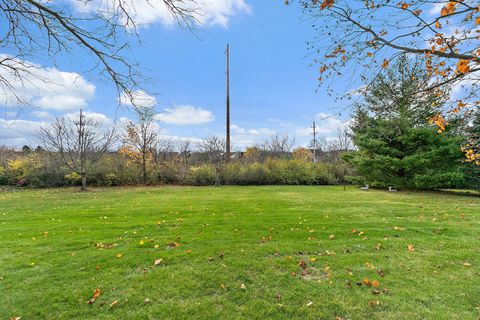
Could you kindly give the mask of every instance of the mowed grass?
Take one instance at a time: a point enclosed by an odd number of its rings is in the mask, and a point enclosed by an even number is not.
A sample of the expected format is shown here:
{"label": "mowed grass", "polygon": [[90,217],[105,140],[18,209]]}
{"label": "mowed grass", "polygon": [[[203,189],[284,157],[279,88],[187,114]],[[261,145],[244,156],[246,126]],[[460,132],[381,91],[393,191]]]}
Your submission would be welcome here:
{"label": "mowed grass", "polygon": [[[339,187],[215,187],[195,188],[183,187],[100,189],[84,193],[69,189],[0,191],[0,320],[15,317],[26,319],[295,319],[470,319],[477,319],[480,315],[480,198],[430,193],[363,191],[351,187],[344,191]],[[101,294],[93,304],[87,304],[95,288],[100,288]],[[379,288],[360,285],[365,278],[379,282]],[[114,244],[113,248],[97,248],[96,244]],[[302,276],[301,260],[305,261],[307,269]],[[176,241],[180,246],[172,248],[167,245]],[[162,259],[160,266],[154,266],[155,259]]]}

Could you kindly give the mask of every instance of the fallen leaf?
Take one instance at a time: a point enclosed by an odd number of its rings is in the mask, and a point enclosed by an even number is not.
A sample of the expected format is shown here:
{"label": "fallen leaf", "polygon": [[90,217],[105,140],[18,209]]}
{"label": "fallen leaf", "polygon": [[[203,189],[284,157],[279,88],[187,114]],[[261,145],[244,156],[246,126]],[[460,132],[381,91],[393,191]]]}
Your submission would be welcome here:
{"label": "fallen leaf", "polygon": [[99,297],[101,292],[99,288],[96,288],[93,293],[93,294],[92,298],[96,298],[95,299]]}
{"label": "fallen leaf", "polygon": [[414,250],[414,245],[410,244],[408,246],[408,250],[409,252],[413,252],[415,249]]}
{"label": "fallen leaf", "polygon": [[376,288],[378,288],[380,284],[379,285],[379,281],[375,280],[373,281],[372,282],[372,286]]}
{"label": "fallen leaf", "polygon": [[240,286],[240,289],[245,290],[246,290],[246,285],[242,283]]}
{"label": "fallen leaf", "polygon": [[97,243],[96,246],[96,248],[101,249],[110,249],[116,246],[116,244],[112,243]]}
{"label": "fallen leaf", "polygon": [[162,264],[163,259],[156,259],[154,262],[154,266],[158,266]]}
{"label": "fallen leaf", "polygon": [[314,302],[310,301],[307,303],[307,307],[311,307],[309,306],[313,305],[313,303]]}
{"label": "fallen leaf", "polygon": [[118,305],[119,301],[117,300],[113,301],[109,306],[109,309],[111,309],[117,305]]}
{"label": "fallen leaf", "polygon": [[177,242],[171,242],[166,245],[171,248],[175,248],[181,246],[181,244]]}
{"label": "fallen leaf", "polygon": [[369,306],[373,307],[378,306],[380,305],[380,301],[376,300],[377,301],[370,301],[368,302]]}
{"label": "fallen leaf", "polygon": [[299,263],[299,265],[302,269],[306,269],[307,267],[307,265],[305,261],[303,260],[302,259]]}
{"label": "fallen leaf", "polygon": [[334,235],[330,235],[329,238],[331,240],[335,239],[335,236]]}
{"label": "fallen leaf", "polygon": [[101,292],[99,288],[96,288],[93,292],[92,298],[87,301],[86,303],[89,304],[93,304],[98,297],[99,297]]}

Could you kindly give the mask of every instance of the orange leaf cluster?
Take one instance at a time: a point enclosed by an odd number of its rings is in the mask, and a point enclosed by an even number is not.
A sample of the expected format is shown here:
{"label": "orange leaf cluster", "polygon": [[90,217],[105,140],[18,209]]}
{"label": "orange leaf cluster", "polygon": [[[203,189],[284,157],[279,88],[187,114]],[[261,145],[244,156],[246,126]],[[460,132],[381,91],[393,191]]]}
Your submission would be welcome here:
{"label": "orange leaf cluster", "polygon": [[470,61],[468,60],[462,60],[464,59],[460,60],[459,61],[457,64],[457,73],[461,73],[464,74],[469,72],[470,70],[470,65],[469,67]]}
{"label": "orange leaf cluster", "polygon": [[[326,8],[331,8],[333,6],[334,2],[334,0],[323,0],[322,4],[320,5],[320,9],[323,10]],[[318,0],[315,0],[314,3],[314,5],[317,1],[318,3]]]}
{"label": "orange leaf cluster", "polygon": [[480,153],[476,153],[474,149],[472,149],[470,145],[467,146],[462,148],[462,150],[464,153],[466,158],[466,162],[476,163],[474,164],[479,165],[480,165]]}
{"label": "orange leaf cluster", "polygon": [[438,126],[439,129],[438,132],[441,133],[445,131],[446,127],[448,124],[444,117],[440,114],[436,114],[436,115],[430,118],[429,121],[430,124],[434,124]]}
{"label": "orange leaf cluster", "polygon": [[454,13],[456,8],[457,2],[455,1],[449,1],[441,10],[441,16],[444,16],[449,15]]}

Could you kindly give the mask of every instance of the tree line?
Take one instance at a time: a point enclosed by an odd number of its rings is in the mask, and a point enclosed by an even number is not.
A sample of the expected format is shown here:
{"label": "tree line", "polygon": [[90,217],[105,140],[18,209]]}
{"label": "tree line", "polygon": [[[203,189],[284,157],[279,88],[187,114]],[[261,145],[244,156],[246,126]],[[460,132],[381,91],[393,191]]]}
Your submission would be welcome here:
{"label": "tree line", "polygon": [[373,81],[369,91],[364,92],[361,102],[356,103],[349,129],[339,130],[336,139],[315,141],[310,148],[301,147],[294,149],[295,140],[286,135],[275,135],[259,144],[235,151],[230,159],[226,159],[224,138],[212,136],[195,143],[191,140],[173,141],[162,136],[155,120],[153,107],[136,108],[136,121],[128,121],[119,129],[108,128],[81,112],[77,116],[60,118],[40,130],[39,136],[42,146],[33,151],[26,145],[21,152],[0,147],[0,184],[7,185],[48,187],[80,184],[83,191],[87,188],[87,184],[107,186],[147,184],[217,185],[308,184],[368,184],[374,187],[413,189],[480,188],[480,168],[475,157],[466,160],[462,146],[480,136],[480,111],[477,109],[470,122],[452,111],[447,118],[449,125],[441,131],[431,118],[445,107],[448,98],[422,89],[429,85],[429,76],[422,66],[421,61],[404,56]]}

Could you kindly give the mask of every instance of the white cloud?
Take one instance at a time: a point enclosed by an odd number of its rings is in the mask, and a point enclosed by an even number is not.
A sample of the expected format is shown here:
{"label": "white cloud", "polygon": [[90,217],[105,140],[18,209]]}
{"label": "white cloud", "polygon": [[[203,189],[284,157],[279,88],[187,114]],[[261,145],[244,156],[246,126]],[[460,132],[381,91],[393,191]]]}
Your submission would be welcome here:
{"label": "white cloud", "polygon": [[[201,1],[188,1],[183,4],[178,4],[182,7],[193,12],[192,14],[197,24],[208,27],[215,26],[227,27],[231,17],[240,13],[248,13],[252,10],[245,0],[205,0]],[[160,23],[166,26],[171,26],[177,23],[175,17],[171,14],[162,0],[122,0],[123,3],[131,18],[137,26],[147,26],[156,23]],[[71,0],[72,4],[78,12],[98,12],[102,13],[108,17],[111,16],[118,5],[117,0],[101,0],[83,1]],[[131,23],[127,23],[127,27],[133,27]]]}
{"label": "white cloud", "polygon": [[170,108],[166,108],[163,112],[156,115],[154,119],[168,124],[183,125],[197,125],[212,122],[215,118],[211,111],[200,108],[196,108],[192,106],[188,105],[181,105]]}
{"label": "white cloud", "polygon": [[238,148],[243,149],[249,146],[253,146],[254,145],[262,142],[271,136],[276,134],[276,131],[266,128],[243,128],[236,124],[231,124],[232,136],[232,141],[234,148]]}
{"label": "white cloud", "polygon": [[[331,142],[336,141],[339,128],[344,130],[348,129],[353,119],[344,120],[340,119],[335,115],[326,113],[317,113],[314,117],[316,124],[317,139],[326,141],[327,144]],[[313,130],[311,127],[297,127],[295,131],[295,135],[299,138],[296,142],[301,146],[309,146],[313,138],[312,134]]]}
{"label": "white cloud", "polygon": [[135,106],[140,107],[148,107],[146,108],[154,107],[157,103],[157,102],[155,97],[148,94],[146,92],[142,90],[138,90],[133,92],[132,91],[131,97],[125,93],[123,93],[120,97],[120,103],[127,106],[133,106],[135,103]]}
{"label": "white cloud", "polygon": [[3,64],[17,68],[19,74],[15,74],[10,68],[4,67],[0,68],[0,76],[7,80],[11,87],[8,88],[2,85],[0,95],[0,103],[12,107],[20,103],[46,110],[72,110],[86,107],[89,100],[93,99],[95,92],[95,86],[76,73],[61,71],[55,68],[45,67],[26,61],[20,60],[5,54],[0,54],[0,59],[4,59]]}
{"label": "white cloud", "polygon": [[232,130],[234,135],[246,135],[253,136],[268,135],[272,135],[276,133],[276,132],[272,130],[267,128],[249,129],[242,128],[236,124],[232,124],[231,126],[231,130]]}
{"label": "white cloud", "polygon": [[[85,118],[90,119],[96,122],[100,123],[104,126],[109,126],[113,125],[113,120],[104,114],[100,113],[92,112],[88,111],[84,111],[83,114]],[[69,113],[62,116],[68,119],[74,120],[78,119],[79,115],[78,111],[77,113]]]}
{"label": "white cloud", "polygon": [[46,125],[46,123],[42,122],[23,120],[6,120],[0,118],[0,140],[4,145],[16,147],[20,147],[24,145],[32,145],[32,143],[38,144],[38,140],[36,136],[41,126]]}
{"label": "white cloud", "polygon": [[[350,120],[345,121],[338,118],[334,115],[325,113],[319,113],[314,116],[316,123],[316,130],[317,134],[325,136],[334,133],[336,133],[338,129],[344,129],[349,126]],[[312,134],[313,130],[311,127],[300,127],[295,130],[297,135],[302,136],[308,136]]]}
{"label": "white cloud", "polygon": [[44,119],[52,119],[53,117],[53,115],[48,112],[44,111],[34,111],[30,113],[34,117]]}
{"label": "white cloud", "polygon": [[431,9],[429,10],[429,14],[432,15],[438,16],[441,12],[442,8],[444,7],[446,3],[444,2],[440,2],[432,5]]}

